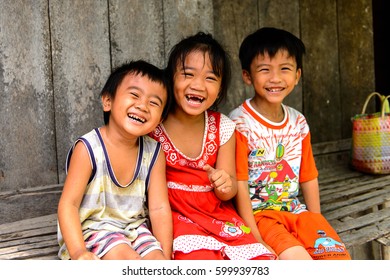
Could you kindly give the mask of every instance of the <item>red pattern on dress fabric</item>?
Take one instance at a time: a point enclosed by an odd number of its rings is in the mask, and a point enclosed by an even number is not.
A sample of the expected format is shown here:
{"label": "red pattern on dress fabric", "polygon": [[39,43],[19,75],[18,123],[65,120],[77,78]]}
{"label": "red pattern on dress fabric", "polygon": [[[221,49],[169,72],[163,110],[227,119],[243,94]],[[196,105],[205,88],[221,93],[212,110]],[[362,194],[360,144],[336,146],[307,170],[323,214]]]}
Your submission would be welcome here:
{"label": "red pattern on dress fabric", "polygon": [[197,250],[201,255],[203,250],[221,251],[230,259],[252,259],[262,255],[267,259],[275,258],[262,244],[258,243],[238,215],[231,201],[221,201],[216,197],[206,172],[202,169],[206,163],[215,168],[220,142],[220,131],[226,131],[220,129],[221,114],[217,112],[207,111],[206,116],[206,129],[203,139],[202,153],[196,158],[188,158],[176,148],[162,125],[158,126],[151,136],[160,142],[166,157],[167,165],[166,169],[170,204],[172,209],[174,238],[173,251],[179,251],[185,253],[191,253],[191,259]]}

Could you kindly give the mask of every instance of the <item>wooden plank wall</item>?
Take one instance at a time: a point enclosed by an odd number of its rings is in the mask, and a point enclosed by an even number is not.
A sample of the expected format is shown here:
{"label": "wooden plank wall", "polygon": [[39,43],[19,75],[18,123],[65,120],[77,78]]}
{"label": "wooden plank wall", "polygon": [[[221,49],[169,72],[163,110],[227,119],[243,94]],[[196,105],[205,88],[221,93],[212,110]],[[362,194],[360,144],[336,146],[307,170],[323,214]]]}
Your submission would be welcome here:
{"label": "wooden plank wall", "polygon": [[[72,1],[52,0],[0,0],[0,195],[0,221],[5,222],[50,213],[55,209],[55,199],[39,201],[39,197],[45,194],[45,187],[62,183],[65,177],[64,165],[68,149],[76,138],[103,123],[99,92],[112,68],[128,60],[143,58],[161,67],[165,65],[170,48],[183,37],[201,30],[212,33],[227,49],[232,59],[233,77],[227,103],[222,106],[221,111],[227,113],[253,94],[242,82],[238,53],[239,45],[246,35],[260,27],[271,26],[285,28],[303,39],[307,48],[302,79],[297,88],[286,100],[286,104],[293,106],[305,114],[311,127],[313,143],[349,138],[351,134],[350,117],[359,112],[367,94],[374,90],[372,9],[370,0],[239,0],[76,0]],[[21,193],[25,199],[12,200],[13,195]],[[30,198],[33,203],[26,203]]]}

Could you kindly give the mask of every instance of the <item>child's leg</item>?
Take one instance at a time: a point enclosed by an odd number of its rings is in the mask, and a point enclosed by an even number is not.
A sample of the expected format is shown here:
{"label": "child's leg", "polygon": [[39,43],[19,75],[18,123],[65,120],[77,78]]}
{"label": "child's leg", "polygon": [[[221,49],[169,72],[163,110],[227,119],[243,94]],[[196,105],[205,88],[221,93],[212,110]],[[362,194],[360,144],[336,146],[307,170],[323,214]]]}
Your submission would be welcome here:
{"label": "child's leg", "polygon": [[164,255],[162,251],[160,250],[154,250],[150,252],[149,253],[142,257],[142,259],[147,260],[167,260]]}
{"label": "child's leg", "polygon": [[142,259],[146,259],[150,260],[154,259],[159,260],[167,259],[164,255],[160,244],[157,240],[152,234],[150,230],[146,225],[147,224],[142,224],[137,228],[138,236],[131,244],[132,248],[140,255]]}
{"label": "child's leg", "polygon": [[122,243],[115,246],[105,254],[102,258],[102,260],[140,260],[141,258],[128,244]]}
{"label": "child's leg", "polygon": [[280,253],[279,255],[279,259],[282,260],[313,260],[309,253],[306,250],[303,246],[295,246],[288,248]]}
{"label": "child's leg", "polygon": [[140,259],[139,254],[135,252],[132,248],[131,241],[127,237],[120,233],[102,230],[94,233],[85,240],[87,249],[102,259]]}
{"label": "child's leg", "polygon": [[278,256],[280,260],[310,260],[311,258],[303,245],[297,238],[294,225],[297,218],[297,215],[286,212],[283,212],[268,210],[255,214],[255,218],[259,230],[263,239],[275,252]]}
{"label": "child's leg", "polygon": [[97,232],[89,237],[86,241],[87,249],[102,259],[131,260],[137,260],[146,257],[145,259],[150,259],[154,258],[159,259],[165,259],[163,255],[161,247],[159,243],[146,226],[147,225],[142,225],[137,228],[138,237],[134,241],[130,241],[127,236],[121,234],[123,233],[103,231]]}

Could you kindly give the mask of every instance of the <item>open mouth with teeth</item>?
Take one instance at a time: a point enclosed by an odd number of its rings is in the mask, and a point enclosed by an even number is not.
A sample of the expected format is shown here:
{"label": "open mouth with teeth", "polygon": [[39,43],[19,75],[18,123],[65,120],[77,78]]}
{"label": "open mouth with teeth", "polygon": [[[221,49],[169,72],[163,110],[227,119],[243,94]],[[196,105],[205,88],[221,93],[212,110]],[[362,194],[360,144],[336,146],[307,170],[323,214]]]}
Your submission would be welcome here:
{"label": "open mouth with teeth", "polygon": [[206,99],[204,98],[199,96],[191,95],[186,95],[187,102],[188,101],[192,103],[201,103]]}
{"label": "open mouth with teeth", "polygon": [[267,91],[272,93],[273,92],[279,92],[285,89],[283,88],[266,88]]}
{"label": "open mouth with teeth", "polygon": [[146,121],[146,119],[144,119],[138,116],[132,114],[128,114],[128,117],[133,120],[140,123],[145,123]]}

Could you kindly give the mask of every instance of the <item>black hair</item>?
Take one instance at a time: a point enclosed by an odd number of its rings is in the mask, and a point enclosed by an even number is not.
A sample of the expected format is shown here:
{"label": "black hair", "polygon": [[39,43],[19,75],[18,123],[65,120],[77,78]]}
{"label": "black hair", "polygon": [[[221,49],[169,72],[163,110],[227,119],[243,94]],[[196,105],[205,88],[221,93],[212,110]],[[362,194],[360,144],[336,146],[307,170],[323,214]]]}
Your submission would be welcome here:
{"label": "black hair", "polygon": [[[151,81],[159,83],[166,88],[167,92],[167,101],[163,110],[162,116],[162,120],[165,119],[169,111],[172,102],[172,98],[169,92],[169,84],[167,78],[166,71],[159,68],[143,60],[137,60],[125,63],[113,70],[106,82],[100,94],[102,96],[108,95],[112,99],[114,99],[116,94],[117,89],[125,77],[129,74],[134,74],[136,75],[141,74],[141,76],[147,76]],[[110,111],[104,113],[104,123],[108,124],[110,115]]]}
{"label": "black hair", "polygon": [[291,57],[295,58],[297,65],[297,69],[302,69],[302,59],[305,52],[305,45],[300,39],[288,31],[271,27],[263,27],[249,35],[243,40],[239,50],[239,57],[241,64],[241,68],[244,70],[250,71],[250,66],[253,60],[259,55],[263,55],[268,54],[272,59],[279,50],[286,50]]}
{"label": "black hair", "polygon": [[[216,76],[221,77],[221,88],[217,99],[214,103],[211,108],[217,110],[219,104],[221,104],[226,98],[231,76],[230,59],[228,54],[217,40],[214,39],[212,35],[203,32],[199,32],[194,35],[184,38],[171,49],[169,56],[167,67],[167,73],[170,83],[173,83],[173,79],[178,66],[180,63],[184,66],[186,57],[191,53],[195,51],[199,51],[209,55],[213,70]],[[169,86],[173,89],[173,85]]]}

